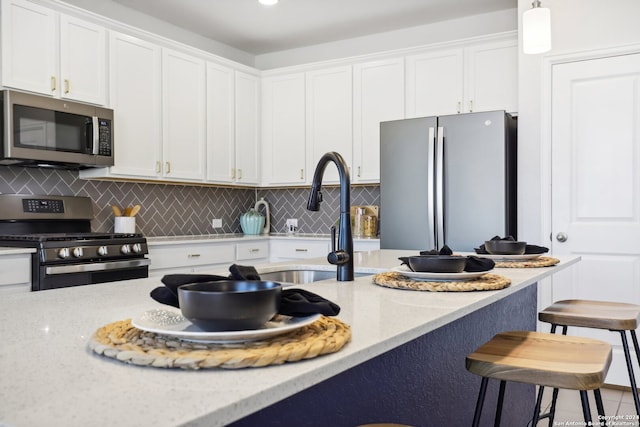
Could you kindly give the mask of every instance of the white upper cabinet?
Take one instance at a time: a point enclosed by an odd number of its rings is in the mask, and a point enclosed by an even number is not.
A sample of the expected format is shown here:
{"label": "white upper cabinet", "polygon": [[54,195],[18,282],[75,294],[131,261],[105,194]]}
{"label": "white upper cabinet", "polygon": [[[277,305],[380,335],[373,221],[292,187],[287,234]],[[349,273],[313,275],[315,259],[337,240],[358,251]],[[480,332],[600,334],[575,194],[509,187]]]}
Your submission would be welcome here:
{"label": "white upper cabinet", "polygon": [[[308,181],[312,180],[318,160],[327,152],[335,151],[341,154],[348,166],[352,166],[352,110],[352,66],[342,66],[332,68],[306,72],[306,132]],[[325,170],[323,183],[335,183],[339,182],[338,172],[334,164],[329,164]]]}
{"label": "white upper cabinet", "polygon": [[469,47],[431,51],[406,57],[406,113],[408,118],[482,111],[503,110],[510,112],[517,112],[517,63],[518,59],[517,40],[512,40],[479,43]]}
{"label": "white upper cabinet", "polygon": [[260,122],[259,118],[260,100],[260,81],[258,77],[243,72],[235,71],[235,137],[236,141],[235,152],[235,182],[239,184],[248,184],[257,185],[260,181],[260,170],[258,162],[260,151],[259,142]]}
{"label": "white upper cabinet", "polygon": [[160,175],[162,158],[162,91],[161,66],[162,54],[159,46],[138,39],[121,33],[110,32],[110,105],[114,110],[114,148],[115,163],[110,172],[116,175],[156,178]]}
{"label": "white upper cabinet", "polygon": [[207,182],[232,183],[234,178],[235,160],[235,77],[233,69],[208,61],[207,66],[207,176]]}
{"label": "white upper cabinet", "polygon": [[162,91],[163,101],[163,151],[162,174],[165,179],[174,180],[204,180],[205,174],[206,116],[205,105],[206,98],[205,69],[205,64],[203,60],[183,53],[163,48],[163,87]]}
{"label": "white upper cabinet", "polygon": [[351,176],[354,183],[374,183],[379,182],[380,174],[380,122],[385,121],[403,119],[405,106],[404,69],[404,58],[397,58],[353,65],[353,168]]}
{"label": "white upper cabinet", "polygon": [[463,97],[464,70],[463,63],[464,59],[463,48],[440,50],[408,56],[406,58],[406,114],[407,118],[452,114],[461,112]]}
{"label": "white upper cabinet", "polygon": [[513,113],[518,111],[518,51],[517,40],[509,40],[475,45],[466,49],[466,61],[467,65],[466,82],[466,107],[468,111],[484,111],[503,110]]}
{"label": "white upper cabinet", "polygon": [[305,73],[294,73],[280,76],[264,77],[262,83],[262,123],[263,175],[262,184],[267,185],[287,185],[304,184],[306,175],[305,154],[306,154],[305,139]]}
{"label": "white upper cabinet", "polygon": [[67,16],[24,0],[2,1],[2,82],[3,86],[35,92],[62,98],[83,101],[102,105],[106,104],[106,32],[104,28],[85,21]]}

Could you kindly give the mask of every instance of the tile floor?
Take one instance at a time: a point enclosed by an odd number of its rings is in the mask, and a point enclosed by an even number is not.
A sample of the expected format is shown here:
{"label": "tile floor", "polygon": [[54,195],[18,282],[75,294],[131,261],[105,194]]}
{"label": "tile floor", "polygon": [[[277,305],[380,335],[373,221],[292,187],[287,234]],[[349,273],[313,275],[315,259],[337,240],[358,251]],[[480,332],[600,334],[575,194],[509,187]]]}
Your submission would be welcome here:
{"label": "tile floor", "polygon": [[[636,413],[633,398],[631,392],[609,388],[603,388],[601,391],[605,414],[609,420],[607,426],[640,426]],[[581,426],[585,425],[580,400],[580,396],[578,391],[566,390],[560,390],[556,407],[556,415],[554,421],[553,426]],[[588,392],[593,422],[593,426],[599,426],[595,402],[592,392]],[[552,389],[546,387],[543,399],[543,407],[548,411],[551,401]],[[536,427],[548,426],[549,419],[539,421]]]}

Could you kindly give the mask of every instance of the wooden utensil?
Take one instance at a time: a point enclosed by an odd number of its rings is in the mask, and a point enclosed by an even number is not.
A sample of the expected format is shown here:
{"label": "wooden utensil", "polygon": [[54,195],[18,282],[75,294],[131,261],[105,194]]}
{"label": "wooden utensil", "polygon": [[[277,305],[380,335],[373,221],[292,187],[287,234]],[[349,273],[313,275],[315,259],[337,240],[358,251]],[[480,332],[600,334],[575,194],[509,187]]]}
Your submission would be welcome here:
{"label": "wooden utensil", "polygon": [[132,208],[132,206],[128,206],[125,208],[124,215],[125,216],[132,216],[130,215]]}
{"label": "wooden utensil", "polygon": [[128,217],[129,216],[133,217],[134,216],[140,211],[141,207],[138,203],[137,205],[133,206],[133,207],[129,213]]}
{"label": "wooden utensil", "polygon": [[112,205],[112,210],[115,216],[120,217],[118,216],[122,216],[122,212],[120,208],[118,206]]}

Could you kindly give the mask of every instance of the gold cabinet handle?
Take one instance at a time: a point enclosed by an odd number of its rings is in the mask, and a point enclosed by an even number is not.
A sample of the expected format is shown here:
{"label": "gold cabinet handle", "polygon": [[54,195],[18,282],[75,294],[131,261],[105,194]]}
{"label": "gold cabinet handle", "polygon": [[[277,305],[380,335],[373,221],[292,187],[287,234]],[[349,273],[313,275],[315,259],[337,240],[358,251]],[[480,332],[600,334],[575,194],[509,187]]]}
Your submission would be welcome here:
{"label": "gold cabinet handle", "polygon": [[187,257],[190,258],[197,258],[201,256],[201,254],[195,253],[193,254],[188,254]]}
{"label": "gold cabinet handle", "polygon": [[231,170],[231,179],[235,179],[236,177],[236,170],[237,169],[233,168]]}
{"label": "gold cabinet handle", "polygon": [[457,105],[457,113],[461,113],[461,102],[458,102]]}
{"label": "gold cabinet handle", "polygon": [[238,169],[238,180],[241,180],[242,178],[242,169]]}
{"label": "gold cabinet handle", "polygon": [[260,252],[260,249],[258,248],[253,248],[249,250],[251,251],[249,252],[253,253]]}
{"label": "gold cabinet handle", "polygon": [[300,180],[304,180],[304,169],[300,169]]}
{"label": "gold cabinet handle", "polygon": [[156,161],[156,173],[161,173],[162,169],[161,168],[161,163],[160,161]]}
{"label": "gold cabinet handle", "polygon": [[361,168],[359,165],[357,168],[357,176],[360,177],[361,177]]}
{"label": "gold cabinet handle", "polygon": [[170,162],[165,162],[165,169],[167,174],[169,174],[171,171]]}
{"label": "gold cabinet handle", "polygon": [[67,94],[70,92],[70,83],[68,79],[65,79],[64,82],[65,86],[65,90],[64,93]]}
{"label": "gold cabinet handle", "polygon": [[473,112],[473,100],[470,100],[469,103],[469,112]]}
{"label": "gold cabinet handle", "polygon": [[55,76],[51,76],[51,91],[54,92],[56,91],[57,87],[57,81]]}
{"label": "gold cabinet handle", "polygon": [[296,248],[295,251],[298,252],[306,252],[309,250],[305,248]]}

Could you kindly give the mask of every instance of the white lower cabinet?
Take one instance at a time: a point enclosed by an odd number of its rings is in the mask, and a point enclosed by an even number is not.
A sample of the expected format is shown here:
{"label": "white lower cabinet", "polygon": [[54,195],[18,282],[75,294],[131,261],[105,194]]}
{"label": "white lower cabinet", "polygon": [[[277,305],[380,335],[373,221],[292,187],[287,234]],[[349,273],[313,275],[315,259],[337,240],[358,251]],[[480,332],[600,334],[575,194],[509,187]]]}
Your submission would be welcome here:
{"label": "white lower cabinet", "polygon": [[270,260],[274,262],[303,259],[327,256],[330,251],[331,246],[330,237],[325,240],[296,238],[292,238],[280,240],[271,238],[270,242],[270,246],[269,250],[271,255]]}
{"label": "white lower cabinet", "polygon": [[150,263],[149,276],[158,276],[167,274],[188,273],[200,272],[214,269],[225,268],[234,263],[249,265],[264,263],[268,261],[268,254],[269,248],[268,241],[264,239],[256,239],[255,241],[241,242],[242,243],[200,240],[196,241],[182,241],[174,243],[158,242],[148,241]]}
{"label": "white lower cabinet", "polygon": [[12,292],[31,292],[31,254],[10,254],[10,255],[0,255],[0,294]]}

